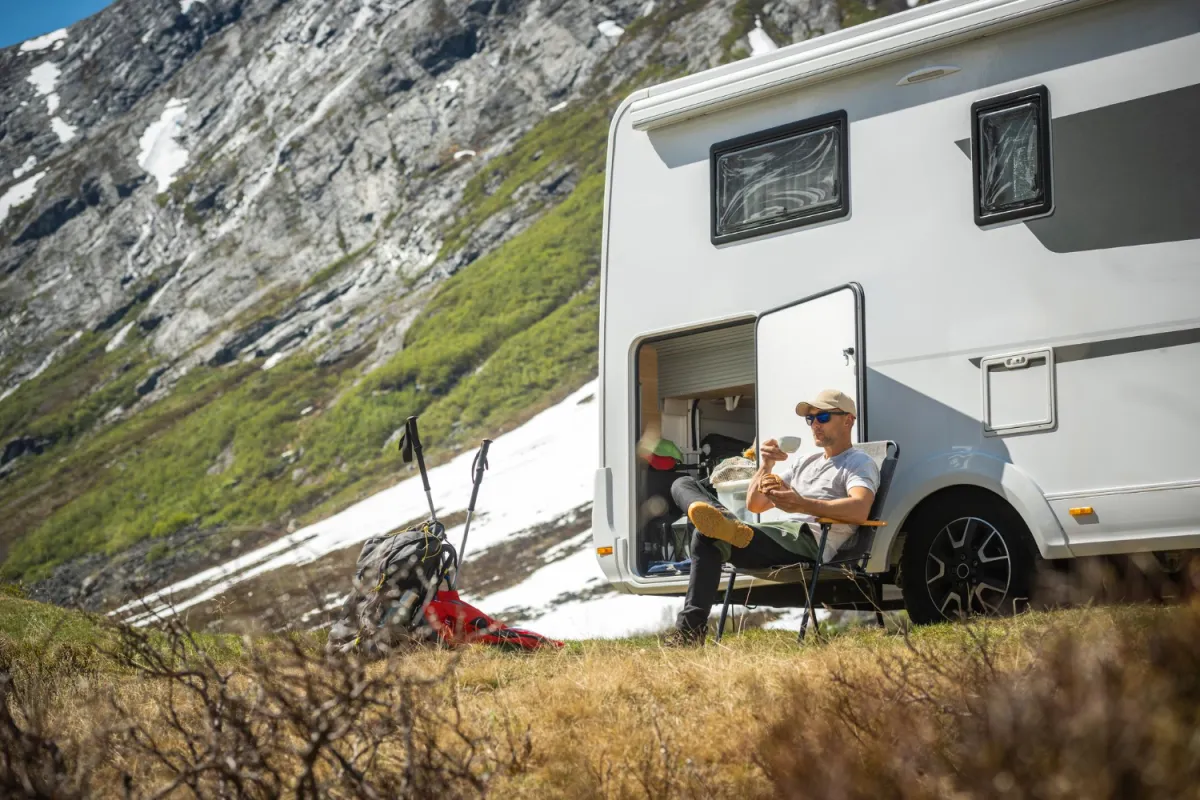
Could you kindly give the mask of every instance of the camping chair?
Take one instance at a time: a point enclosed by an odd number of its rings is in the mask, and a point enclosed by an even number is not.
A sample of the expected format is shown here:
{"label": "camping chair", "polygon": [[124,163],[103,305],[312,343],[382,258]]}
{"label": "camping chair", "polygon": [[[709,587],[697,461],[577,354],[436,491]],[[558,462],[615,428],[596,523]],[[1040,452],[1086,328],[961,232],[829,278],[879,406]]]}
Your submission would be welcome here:
{"label": "camping chair", "polygon": [[[870,555],[876,530],[886,524],[878,518],[885,501],[899,456],[898,444],[890,441],[860,443],[854,446],[872,457],[880,473],[880,482],[867,521],[860,524],[855,532],[829,561],[823,558],[829,532],[832,524],[847,524],[841,520],[823,517],[817,520],[821,530],[817,559],[811,562],[812,574],[807,593],[807,601],[798,640],[803,643],[810,616],[819,634],[819,623],[816,619],[814,604],[819,575],[824,567],[840,567],[851,574],[856,583],[863,581],[869,588],[870,599],[876,611],[876,619],[882,628],[884,624],[880,608],[882,597],[882,579],[867,573],[865,567]],[[737,573],[735,567],[730,573],[718,626],[716,641],[721,640],[732,598],[732,592]],[[768,569],[743,570],[747,573],[767,577],[775,575],[793,565],[782,565]]]}

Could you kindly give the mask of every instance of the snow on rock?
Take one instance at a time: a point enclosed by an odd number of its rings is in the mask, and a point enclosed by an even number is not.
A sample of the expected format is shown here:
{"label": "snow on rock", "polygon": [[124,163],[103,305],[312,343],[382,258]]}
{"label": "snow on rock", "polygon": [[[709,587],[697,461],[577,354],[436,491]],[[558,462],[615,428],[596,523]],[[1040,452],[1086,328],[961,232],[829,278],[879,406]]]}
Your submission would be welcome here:
{"label": "snow on rock", "polygon": [[18,52],[22,53],[37,52],[46,50],[52,47],[56,50],[60,49],[63,45],[68,36],[67,29],[63,28],[25,42],[20,47]]}
{"label": "snow on rock", "polygon": [[624,32],[624,28],[612,20],[606,20],[599,23],[597,27],[602,35],[612,38],[619,38]]}
{"label": "snow on rock", "polygon": [[38,163],[36,156],[30,155],[22,165],[13,171],[13,178],[18,179],[31,171]]}
{"label": "snow on rock", "polygon": [[756,16],[755,21],[755,27],[749,32],[748,39],[751,49],[751,56],[754,56],[774,51],[778,49],[778,45],[774,42],[762,27],[761,17]]}
{"label": "snow on rock", "polygon": [[188,152],[180,145],[178,139],[182,136],[188,101],[172,97],[166,105],[159,120],[149,125],[139,140],[138,165],[157,180],[158,192],[164,192],[188,162]]}
{"label": "snow on rock", "polygon": [[262,366],[263,371],[271,369],[287,357],[287,353],[281,351],[273,354],[266,359]]}
{"label": "snow on rock", "polygon": [[[27,79],[34,87],[39,96],[47,97],[54,93],[61,71],[57,64],[47,61],[32,69]],[[57,107],[57,100],[55,100],[55,111]]]}
{"label": "snow on rock", "polygon": [[75,138],[76,134],[75,128],[57,116],[51,118],[51,129],[57,136],[61,143],[66,143]]}
{"label": "snow on rock", "polygon": [[453,157],[455,161],[465,158],[471,158],[476,156],[477,154],[475,150],[466,149],[460,150],[454,153]]}
{"label": "snow on rock", "polygon": [[22,204],[31,199],[38,183],[47,173],[43,171],[32,176],[21,182],[10,187],[0,198],[0,224],[5,221],[11,208]]}
{"label": "snow on rock", "polygon": [[641,10],[640,15],[644,17],[649,15],[653,13],[656,7],[656,3],[655,0],[648,0]]}
{"label": "snow on rock", "polygon": [[198,2],[203,2],[203,0],[180,0],[180,5],[181,13],[185,15],[189,12],[190,8]]}
{"label": "snow on rock", "polygon": [[121,347],[127,337],[135,322],[130,322],[120,329],[120,330],[105,347],[105,352],[109,353]]}
{"label": "snow on rock", "polygon": [[547,110],[547,113],[555,113],[562,110],[567,107],[568,101],[565,100],[552,106]]}
{"label": "snow on rock", "polygon": [[453,79],[448,79],[441,83],[440,86],[445,89],[451,94],[456,94],[460,89],[462,84],[460,80],[451,78]]}

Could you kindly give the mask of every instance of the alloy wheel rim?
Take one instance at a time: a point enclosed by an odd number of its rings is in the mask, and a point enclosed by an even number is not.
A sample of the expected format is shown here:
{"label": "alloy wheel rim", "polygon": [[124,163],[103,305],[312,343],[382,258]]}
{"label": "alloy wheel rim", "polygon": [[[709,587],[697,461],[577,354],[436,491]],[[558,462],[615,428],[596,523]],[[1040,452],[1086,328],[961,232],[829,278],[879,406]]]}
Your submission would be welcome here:
{"label": "alloy wheel rim", "polygon": [[952,520],[937,533],[928,552],[926,562],[926,585],[931,601],[946,620],[978,614],[993,615],[1000,613],[1012,582],[1012,561],[1007,542],[994,525],[979,517],[968,516]]}

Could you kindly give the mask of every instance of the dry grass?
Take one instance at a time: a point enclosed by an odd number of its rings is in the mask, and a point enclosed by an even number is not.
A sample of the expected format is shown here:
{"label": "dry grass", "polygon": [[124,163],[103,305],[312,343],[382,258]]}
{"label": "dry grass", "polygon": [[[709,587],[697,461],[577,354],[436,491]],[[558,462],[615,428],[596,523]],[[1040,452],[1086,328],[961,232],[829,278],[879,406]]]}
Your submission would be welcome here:
{"label": "dry grass", "polygon": [[[313,638],[197,639],[181,629],[147,635],[116,628],[65,651],[31,649],[2,617],[25,606],[0,603],[0,657],[11,680],[2,685],[10,718],[0,713],[0,796],[474,797],[665,798],[678,797],[961,798],[1198,797],[1200,774],[1200,605],[1140,605],[1081,608],[971,625],[934,626],[908,631],[849,628],[801,646],[785,631],[752,631],[700,649],[662,649],[654,639],[573,642],[561,651],[518,654],[486,649],[413,650],[373,664],[327,657]],[[70,616],[73,641],[87,626]]]}

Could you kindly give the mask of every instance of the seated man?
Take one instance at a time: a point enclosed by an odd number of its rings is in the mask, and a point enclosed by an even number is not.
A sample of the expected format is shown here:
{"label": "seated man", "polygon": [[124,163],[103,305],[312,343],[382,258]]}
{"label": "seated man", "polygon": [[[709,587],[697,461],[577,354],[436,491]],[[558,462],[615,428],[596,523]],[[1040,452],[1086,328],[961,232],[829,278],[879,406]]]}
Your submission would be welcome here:
{"label": "seated man", "polygon": [[[831,517],[856,523],[867,520],[879,482],[879,471],[870,456],[850,446],[856,411],[854,401],[840,391],[824,390],[812,401],[798,403],[795,411],[811,426],[814,442],[824,450],[797,460],[781,476],[771,473],[775,464],[789,459],[773,438],[762,443],[759,467],[747,492],[747,510],[759,514],[773,507],[792,515],[789,520],[750,525],[741,521],[702,490],[693,478],[681,478],[672,485],[672,497],[696,528],[691,541],[691,572],[685,603],[672,638],[675,643],[702,644],[706,635],[707,620],[719,587],[722,563],[727,562],[739,567],[762,568],[816,559],[820,530],[814,523],[817,517]],[[836,525],[831,528],[824,558],[831,558],[854,531],[853,525]]]}

